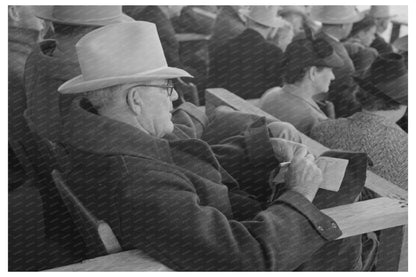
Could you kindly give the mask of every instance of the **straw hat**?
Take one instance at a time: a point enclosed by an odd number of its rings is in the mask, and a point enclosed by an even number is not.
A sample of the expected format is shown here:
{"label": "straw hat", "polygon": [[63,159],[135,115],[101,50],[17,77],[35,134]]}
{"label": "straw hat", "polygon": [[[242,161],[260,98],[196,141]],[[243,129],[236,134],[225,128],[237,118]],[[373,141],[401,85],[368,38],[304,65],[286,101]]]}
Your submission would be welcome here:
{"label": "straw hat", "polygon": [[369,15],[374,18],[391,18],[395,16],[390,14],[390,7],[386,5],[379,5],[377,6],[371,6],[370,10],[368,12]]}
{"label": "straw hat", "polygon": [[130,22],[134,21],[132,18],[122,13],[122,9],[121,6],[52,6],[38,13],[36,16],[42,19],[62,24],[71,25],[100,26],[104,26],[110,24],[126,22]]}
{"label": "straw hat", "polygon": [[240,10],[240,13],[247,18],[248,18],[262,25],[270,27],[277,28],[282,27],[284,24],[284,20],[279,17],[277,17],[278,6],[252,6],[247,10]]}
{"label": "straw hat", "polygon": [[85,92],[118,85],[158,79],[171,79],[181,77],[193,77],[182,69],[168,67],[157,31],[155,24],[148,22],[138,21],[129,23],[111,24],[93,31],[82,37],[76,45],[76,49],[82,74],[66,82],[58,88],[59,93],[68,94]]}
{"label": "straw hat", "polygon": [[360,21],[364,17],[364,13],[359,13],[355,6],[312,6],[311,11],[311,19],[318,21],[324,24],[343,24],[354,23]]}

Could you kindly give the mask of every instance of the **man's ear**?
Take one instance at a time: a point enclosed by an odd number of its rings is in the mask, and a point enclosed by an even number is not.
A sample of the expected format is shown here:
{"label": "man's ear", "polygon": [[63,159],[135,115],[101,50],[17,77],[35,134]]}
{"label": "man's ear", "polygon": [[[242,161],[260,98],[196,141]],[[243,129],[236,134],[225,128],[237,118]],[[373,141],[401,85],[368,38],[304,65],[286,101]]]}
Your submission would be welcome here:
{"label": "man's ear", "polygon": [[10,19],[16,22],[18,22],[20,19],[18,8],[17,6],[12,5],[8,7],[8,14]]}
{"label": "man's ear", "polygon": [[317,68],[315,66],[311,66],[308,71],[308,73],[307,73],[310,80],[313,81],[315,80],[316,76]]}
{"label": "man's ear", "polygon": [[126,100],[127,98],[127,104],[132,112],[136,115],[139,115],[143,106],[143,102],[137,89],[133,88],[134,89],[130,89],[127,93]]}

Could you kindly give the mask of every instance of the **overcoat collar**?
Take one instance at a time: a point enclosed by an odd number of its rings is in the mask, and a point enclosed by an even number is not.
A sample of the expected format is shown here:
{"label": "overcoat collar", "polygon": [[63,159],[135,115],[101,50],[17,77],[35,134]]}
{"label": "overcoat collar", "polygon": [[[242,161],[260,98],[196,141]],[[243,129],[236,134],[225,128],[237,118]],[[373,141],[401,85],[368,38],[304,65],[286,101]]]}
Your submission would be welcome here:
{"label": "overcoat collar", "polygon": [[67,120],[64,125],[66,135],[62,139],[63,142],[84,151],[100,154],[111,155],[128,155],[160,160],[165,162],[172,163],[172,158],[170,153],[168,141],[151,136],[140,130],[130,125],[101,116],[87,110],[83,105],[87,102],[81,97],[73,101],[70,113]]}

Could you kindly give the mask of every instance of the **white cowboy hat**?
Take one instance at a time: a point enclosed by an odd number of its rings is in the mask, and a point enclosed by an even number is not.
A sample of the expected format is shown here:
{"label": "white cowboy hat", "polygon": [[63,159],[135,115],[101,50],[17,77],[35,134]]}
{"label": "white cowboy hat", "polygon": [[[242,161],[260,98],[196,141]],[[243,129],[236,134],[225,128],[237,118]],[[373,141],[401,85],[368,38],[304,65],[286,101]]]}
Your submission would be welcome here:
{"label": "white cowboy hat", "polygon": [[58,88],[59,92],[65,94],[77,93],[90,91],[117,85],[133,83],[141,81],[160,79],[171,79],[181,77],[193,77],[182,69],[168,67],[157,31],[155,24],[149,22],[139,21],[134,22],[115,24],[105,26],[89,33],[79,40],[79,42],[75,45],[82,74],[66,82]]}
{"label": "white cowboy hat", "polygon": [[50,6],[37,13],[36,16],[42,19],[62,24],[71,25],[100,26],[104,26],[110,24],[126,22],[132,22],[135,20],[130,17],[122,13],[122,6]]}
{"label": "white cowboy hat", "polygon": [[358,12],[355,6],[312,6],[311,11],[311,19],[320,22],[324,24],[345,24],[358,22],[364,18],[365,14]]}
{"label": "white cowboy hat", "polygon": [[283,26],[284,26],[284,20],[277,16],[278,6],[252,6],[247,9],[242,10],[238,11],[244,16],[262,25],[275,28],[279,28]]}

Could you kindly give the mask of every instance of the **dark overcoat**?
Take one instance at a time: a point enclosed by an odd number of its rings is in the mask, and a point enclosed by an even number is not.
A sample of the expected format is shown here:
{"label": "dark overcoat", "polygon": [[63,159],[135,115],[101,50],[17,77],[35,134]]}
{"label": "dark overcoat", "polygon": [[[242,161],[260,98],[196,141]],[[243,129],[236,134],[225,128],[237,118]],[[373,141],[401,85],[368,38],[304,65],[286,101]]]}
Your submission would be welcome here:
{"label": "dark overcoat", "polygon": [[218,47],[211,58],[210,65],[210,87],[218,87],[225,88],[245,99],[260,98],[265,91],[273,87],[282,85],[282,74],[283,52],[275,45],[266,41],[258,32],[251,29],[247,29],[242,33],[233,39],[229,40],[225,45]]}

